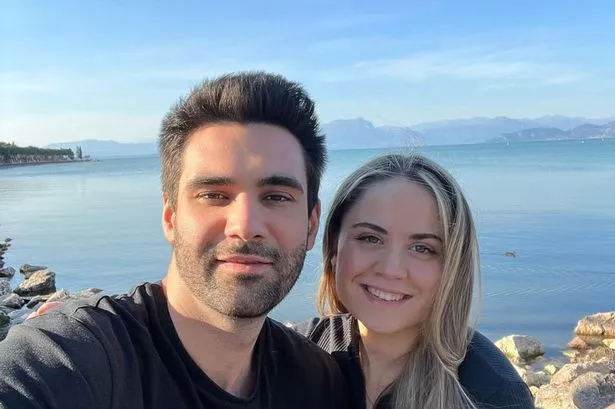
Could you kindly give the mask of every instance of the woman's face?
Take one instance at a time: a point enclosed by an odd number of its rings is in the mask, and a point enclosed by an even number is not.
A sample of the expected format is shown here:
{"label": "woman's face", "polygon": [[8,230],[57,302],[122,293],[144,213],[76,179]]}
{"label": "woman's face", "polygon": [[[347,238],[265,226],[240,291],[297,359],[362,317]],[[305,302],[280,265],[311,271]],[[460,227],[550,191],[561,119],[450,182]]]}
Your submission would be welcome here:
{"label": "woman's face", "polygon": [[436,293],[443,266],[443,233],[439,220],[435,201],[429,192],[420,185],[401,178],[396,178],[376,183],[368,187],[359,200],[343,217],[336,253],[332,260],[335,270],[336,291],[340,300],[347,310],[369,330],[378,333],[395,333],[416,328],[425,320]]}

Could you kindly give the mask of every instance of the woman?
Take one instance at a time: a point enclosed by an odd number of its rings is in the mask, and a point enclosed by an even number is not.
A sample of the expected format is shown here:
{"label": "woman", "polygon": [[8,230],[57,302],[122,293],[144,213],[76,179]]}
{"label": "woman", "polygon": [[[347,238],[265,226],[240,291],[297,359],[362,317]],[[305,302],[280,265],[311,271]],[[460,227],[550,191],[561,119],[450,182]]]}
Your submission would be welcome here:
{"label": "woman", "polygon": [[358,408],[530,408],[534,407],[531,394],[510,363],[488,339],[471,329],[469,322],[475,283],[479,280],[479,259],[477,237],[470,209],[460,188],[451,175],[431,160],[419,155],[387,155],[376,158],[357,169],[342,183],[333,200],[325,225],[323,248],[324,270],[317,299],[321,317],[293,326],[336,358],[347,376]]}

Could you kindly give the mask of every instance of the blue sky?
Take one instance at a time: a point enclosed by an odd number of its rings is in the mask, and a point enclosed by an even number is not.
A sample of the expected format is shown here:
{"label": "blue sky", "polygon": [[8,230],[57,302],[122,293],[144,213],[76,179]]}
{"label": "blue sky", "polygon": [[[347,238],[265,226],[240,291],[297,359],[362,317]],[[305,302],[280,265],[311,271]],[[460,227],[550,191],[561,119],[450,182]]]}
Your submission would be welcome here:
{"label": "blue sky", "polygon": [[317,102],[322,122],[361,116],[377,124],[408,125],[441,119],[483,116],[535,117],[554,114],[595,118],[615,116],[615,3],[608,1],[370,1],[283,1],[255,2],[82,0],[78,1],[54,1],[0,0],[0,139],[24,145],[95,138],[125,141],[155,140],[162,115],[182,95],[203,78],[229,71],[260,69],[278,72],[303,83]]}

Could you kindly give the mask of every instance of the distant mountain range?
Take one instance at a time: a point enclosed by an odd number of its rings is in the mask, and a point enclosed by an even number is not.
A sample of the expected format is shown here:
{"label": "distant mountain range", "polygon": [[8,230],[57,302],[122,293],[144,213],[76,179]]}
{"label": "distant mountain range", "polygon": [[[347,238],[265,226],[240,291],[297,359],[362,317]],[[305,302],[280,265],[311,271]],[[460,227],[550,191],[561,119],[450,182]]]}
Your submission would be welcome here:
{"label": "distant mountain range", "polygon": [[581,125],[568,130],[553,127],[545,128],[532,128],[510,133],[504,133],[499,137],[491,139],[490,142],[517,142],[540,141],[566,140],[581,139],[615,138],[615,121],[604,125],[586,124]]}
{"label": "distant mountain range", "polygon": [[[408,127],[376,126],[363,118],[339,120],[324,124],[321,128],[327,137],[327,144],[330,149],[380,148],[431,145],[443,145],[514,141],[518,142],[527,141],[595,138],[602,137],[606,138],[615,137],[615,118],[593,119],[559,116],[546,116],[534,119],[516,119],[504,117],[459,119],[422,123]],[[158,152],[156,142],[130,143],[121,143],[113,141],[89,140],[56,143],[45,146],[53,148],[74,148],[78,145],[82,146],[83,153],[94,157],[127,156],[155,154]]]}
{"label": "distant mountain range", "polygon": [[327,138],[327,146],[331,149],[377,148],[385,148],[399,146],[412,146],[424,144],[423,137],[420,133],[408,127],[376,127],[370,122],[361,118],[356,119],[344,120],[337,120],[323,125],[322,130]]}

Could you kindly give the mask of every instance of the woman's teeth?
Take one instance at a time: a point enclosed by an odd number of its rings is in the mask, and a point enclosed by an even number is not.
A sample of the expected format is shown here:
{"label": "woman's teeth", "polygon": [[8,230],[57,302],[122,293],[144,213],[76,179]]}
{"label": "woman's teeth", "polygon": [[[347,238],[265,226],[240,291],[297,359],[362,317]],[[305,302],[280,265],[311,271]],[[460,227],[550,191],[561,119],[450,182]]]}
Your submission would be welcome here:
{"label": "woman's teeth", "polygon": [[374,296],[385,301],[400,301],[405,298],[405,295],[401,294],[395,294],[387,292],[368,286],[366,286],[367,291]]}

